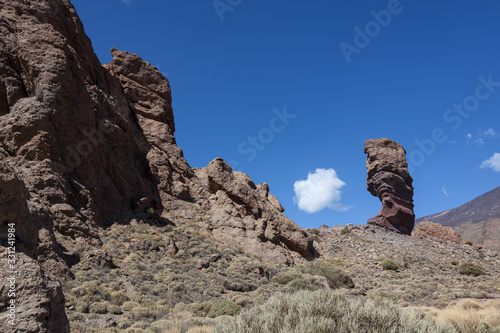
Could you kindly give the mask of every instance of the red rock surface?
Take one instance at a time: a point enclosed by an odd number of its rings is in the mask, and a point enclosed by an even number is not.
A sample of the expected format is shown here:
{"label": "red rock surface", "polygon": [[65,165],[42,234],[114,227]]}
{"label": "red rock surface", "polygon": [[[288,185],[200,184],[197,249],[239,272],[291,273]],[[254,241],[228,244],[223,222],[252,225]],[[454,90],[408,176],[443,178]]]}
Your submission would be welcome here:
{"label": "red rock surface", "polygon": [[420,223],[416,226],[414,231],[412,232],[412,236],[421,236],[437,238],[452,242],[459,244],[463,243],[461,235],[456,232],[453,228],[442,226],[441,224],[425,221]]}
{"label": "red rock surface", "polygon": [[368,224],[378,225],[404,234],[410,235],[414,226],[415,216],[413,210],[413,194],[412,179],[408,172],[406,158],[405,159],[406,152],[400,144],[392,140],[384,138],[378,139],[370,139],[365,141],[364,151],[367,155],[366,165],[367,167],[367,190],[373,195],[379,197],[382,203],[382,208],[378,215],[368,220]]}

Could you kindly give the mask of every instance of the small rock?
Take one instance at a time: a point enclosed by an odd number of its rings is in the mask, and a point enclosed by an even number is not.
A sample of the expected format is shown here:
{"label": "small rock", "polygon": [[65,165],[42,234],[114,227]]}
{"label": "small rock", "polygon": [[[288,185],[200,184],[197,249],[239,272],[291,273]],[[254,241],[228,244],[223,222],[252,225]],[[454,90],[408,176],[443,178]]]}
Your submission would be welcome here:
{"label": "small rock", "polygon": [[108,250],[104,250],[103,249],[99,250],[95,250],[88,253],[83,257],[92,264],[101,267],[114,268],[116,267],[114,263],[113,264],[113,259],[111,254]]}
{"label": "small rock", "polygon": [[178,253],[179,249],[177,245],[174,241],[172,237],[168,236],[166,237],[164,237],[163,240],[164,241],[166,250],[169,254],[174,255]]}
{"label": "small rock", "polygon": [[122,322],[118,324],[117,327],[117,328],[121,329],[125,329],[129,327],[130,325],[126,323]]}
{"label": "small rock", "polygon": [[208,260],[210,262],[215,262],[219,260],[220,258],[221,260],[221,255],[219,254],[214,254],[210,256]]}
{"label": "small rock", "polygon": [[208,260],[204,259],[200,259],[200,261],[199,259],[196,265],[196,268],[202,270],[200,269],[207,268],[210,266],[210,262]]}

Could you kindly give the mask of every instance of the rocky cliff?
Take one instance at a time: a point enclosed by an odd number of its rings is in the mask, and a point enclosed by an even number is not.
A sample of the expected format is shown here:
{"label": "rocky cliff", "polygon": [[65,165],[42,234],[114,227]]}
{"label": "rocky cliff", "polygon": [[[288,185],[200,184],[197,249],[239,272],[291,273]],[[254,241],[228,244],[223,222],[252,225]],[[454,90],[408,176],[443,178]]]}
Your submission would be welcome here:
{"label": "rocky cliff", "polygon": [[[68,332],[69,326],[64,310],[64,299],[58,279],[72,279],[70,268],[78,258],[67,244],[102,245],[96,228],[112,224],[115,218],[132,211],[152,211],[158,222],[188,220],[203,223],[217,239],[271,261],[289,264],[316,256],[311,236],[283,215],[283,209],[266,184],[255,185],[246,174],[235,172],[221,159],[215,159],[206,168],[194,169],[189,166],[175,140],[175,129],[169,81],[156,69],[136,55],[112,49],[112,63],[101,65],[70,0],[0,0],[0,206],[1,264],[0,279],[7,280],[7,224],[15,224],[18,289],[16,327],[32,332]],[[7,305],[11,298],[4,287],[0,292],[0,327],[8,327]]]}
{"label": "rocky cliff", "polygon": [[364,151],[367,155],[366,165],[367,167],[367,190],[373,195],[378,197],[382,203],[382,208],[378,215],[368,220],[368,224],[378,225],[404,234],[410,235],[414,225],[415,217],[413,210],[413,194],[412,179],[408,172],[406,158],[406,152],[400,144],[392,140],[383,138],[379,139],[370,139],[365,141]]}

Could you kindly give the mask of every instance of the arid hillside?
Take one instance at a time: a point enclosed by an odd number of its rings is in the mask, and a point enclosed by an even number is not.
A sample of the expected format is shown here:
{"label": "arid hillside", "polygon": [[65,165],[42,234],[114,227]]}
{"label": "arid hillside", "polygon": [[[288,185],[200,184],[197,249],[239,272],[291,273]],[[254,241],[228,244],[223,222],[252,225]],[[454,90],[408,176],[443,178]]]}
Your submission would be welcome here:
{"label": "arid hillside", "polygon": [[462,237],[464,241],[470,240],[476,245],[483,246],[500,252],[500,187],[498,187],[482,195],[459,207],[435,214],[416,219],[417,224],[424,221],[430,221],[454,228]]}

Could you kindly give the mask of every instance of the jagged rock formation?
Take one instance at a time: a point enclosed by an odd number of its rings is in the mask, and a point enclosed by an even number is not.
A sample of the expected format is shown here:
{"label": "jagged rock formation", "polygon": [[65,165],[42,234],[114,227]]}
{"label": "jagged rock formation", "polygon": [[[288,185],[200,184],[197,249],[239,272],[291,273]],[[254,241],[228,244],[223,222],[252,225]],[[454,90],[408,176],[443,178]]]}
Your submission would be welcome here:
{"label": "jagged rock formation", "polygon": [[373,195],[379,197],[382,203],[382,208],[379,214],[368,220],[368,224],[378,225],[404,234],[410,235],[414,225],[415,217],[413,210],[413,194],[412,179],[408,172],[406,158],[405,159],[406,152],[400,144],[392,140],[384,138],[366,140],[364,147],[364,151],[367,155],[366,165],[367,167],[367,190]]}
{"label": "jagged rock formation", "polygon": [[[269,194],[267,184],[255,185],[247,175],[235,172],[221,159],[216,159],[205,168],[192,170],[174,139],[175,128],[168,80],[154,67],[136,55],[112,49],[112,64],[101,65],[70,0],[0,0],[0,233],[2,237],[1,265],[6,268],[5,234],[8,223],[15,223],[20,276],[32,276],[32,285],[20,286],[19,309],[29,308],[44,309],[41,313],[26,310],[16,323],[34,332],[68,332],[68,326],[60,284],[52,277],[71,278],[69,248],[65,247],[67,240],[76,240],[81,244],[101,246],[96,228],[111,223],[116,216],[135,210],[154,209],[158,219],[202,221],[206,216],[216,238],[267,259],[289,264],[316,256],[310,235],[284,216],[283,209],[275,197]],[[0,289],[0,327],[8,327],[6,314],[7,290]],[[8,272],[1,270],[0,279],[5,282]]]}
{"label": "jagged rock formation", "polygon": [[500,186],[490,191],[477,197],[470,201],[456,208],[439,213],[416,219],[417,227],[424,221],[431,221],[446,226],[451,227],[461,235],[464,241],[470,240],[475,244],[489,248],[493,250],[500,251]]}
{"label": "jagged rock formation", "polygon": [[412,231],[412,236],[418,236],[431,237],[441,239],[459,244],[463,243],[462,242],[462,238],[453,228],[449,227],[445,227],[440,224],[427,221],[424,221],[416,226],[413,232]]}

